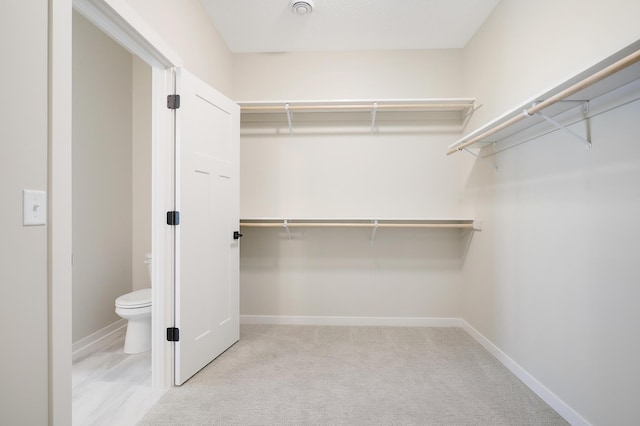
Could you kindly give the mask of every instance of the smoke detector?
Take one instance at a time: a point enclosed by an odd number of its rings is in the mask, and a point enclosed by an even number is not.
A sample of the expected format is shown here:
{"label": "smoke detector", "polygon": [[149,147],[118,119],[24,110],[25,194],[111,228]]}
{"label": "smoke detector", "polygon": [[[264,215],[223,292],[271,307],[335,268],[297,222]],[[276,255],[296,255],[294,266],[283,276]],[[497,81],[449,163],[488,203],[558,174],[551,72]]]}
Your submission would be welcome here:
{"label": "smoke detector", "polygon": [[306,15],[311,13],[313,9],[313,0],[302,0],[300,1],[296,0],[292,0],[290,4],[291,9],[294,14],[300,16]]}

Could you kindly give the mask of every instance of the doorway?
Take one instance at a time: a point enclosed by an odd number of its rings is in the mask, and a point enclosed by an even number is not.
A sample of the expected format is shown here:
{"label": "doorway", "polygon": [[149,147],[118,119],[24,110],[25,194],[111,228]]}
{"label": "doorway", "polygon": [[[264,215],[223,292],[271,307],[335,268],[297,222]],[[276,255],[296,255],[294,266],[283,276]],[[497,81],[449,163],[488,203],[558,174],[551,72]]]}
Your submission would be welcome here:
{"label": "doorway", "polygon": [[[152,354],[151,364],[152,386],[156,388],[167,388],[171,386],[173,378],[173,350],[172,343],[165,340],[166,328],[173,324],[174,252],[174,230],[167,226],[163,219],[167,211],[172,210],[175,204],[174,175],[174,112],[166,109],[166,97],[175,92],[175,72],[173,67],[180,66],[181,62],[178,57],[159,41],[148,41],[156,38],[154,34],[142,34],[138,28],[148,28],[130,8],[115,7],[101,0],[78,0],[73,2],[74,11],[80,14],[111,39],[149,68],[151,77],[150,128],[151,147],[150,158],[151,170],[150,183],[151,187],[150,226],[151,248],[144,248],[152,253],[152,275],[153,279],[152,296]],[[144,263],[139,265],[144,270]]]}
{"label": "doorway", "polygon": [[148,65],[124,49],[80,14],[73,12],[73,104],[72,217],[73,239],[72,337],[73,343],[72,400],[74,421],[83,424],[122,422],[134,423],[162,394],[151,387],[151,351],[131,355],[123,353],[124,339],[129,324],[115,313],[114,302],[119,296],[150,287],[151,282],[145,262],[151,246],[151,70]]}
{"label": "doorway", "polygon": [[71,180],[72,144],[71,118],[72,71],[71,66],[72,10],[77,11],[130,52],[140,58],[152,68],[152,216],[151,225],[153,262],[152,269],[154,286],[152,294],[152,386],[160,388],[171,387],[173,376],[173,345],[165,340],[166,328],[173,324],[174,231],[166,225],[163,215],[174,206],[174,148],[173,143],[174,115],[166,109],[166,97],[175,92],[174,68],[182,65],[181,59],[159,39],[126,3],[101,0],[63,0],[49,4],[49,167],[48,176],[49,204],[48,266],[49,296],[49,418],[51,424],[71,424],[72,301],[71,297],[72,265],[72,222],[70,212],[72,208],[72,184]]}
{"label": "doorway", "polygon": [[73,16],[73,219],[73,344],[93,336],[95,340],[101,337],[99,331],[106,329],[105,333],[124,324],[115,313],[113,303],[118,296],[151,286],[144,265],[145,253],[151,252],[151,71],[147,65],[121,47],[77,12]]}

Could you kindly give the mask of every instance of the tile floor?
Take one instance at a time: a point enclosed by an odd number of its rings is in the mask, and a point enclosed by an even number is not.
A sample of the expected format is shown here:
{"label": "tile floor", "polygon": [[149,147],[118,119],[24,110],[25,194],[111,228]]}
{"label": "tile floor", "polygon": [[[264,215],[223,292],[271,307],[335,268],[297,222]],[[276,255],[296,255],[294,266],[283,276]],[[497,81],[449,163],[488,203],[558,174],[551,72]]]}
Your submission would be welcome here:
{"label": "tile floor", "polygon": [[73,426],[128,426],[135,425],[167,390],[161,389],[152,389],[151,384],[151,352],[131,355],[123,353],[124,339],[124,329],[103,340],[96,351],[74,362],[72,372],[72,384]]}

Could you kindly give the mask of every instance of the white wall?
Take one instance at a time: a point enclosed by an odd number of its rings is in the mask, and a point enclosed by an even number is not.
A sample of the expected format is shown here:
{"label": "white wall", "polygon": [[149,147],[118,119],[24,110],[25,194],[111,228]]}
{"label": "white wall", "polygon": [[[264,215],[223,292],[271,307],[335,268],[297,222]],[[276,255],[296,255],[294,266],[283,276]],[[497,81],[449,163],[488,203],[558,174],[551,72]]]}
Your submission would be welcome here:
{"label": "white wall", "polygon": [[569,78],[638,39],[637,20],[638,2],[615,0],[605,3],[597,1],[564,0],[558,3],[550,0],[531,2],[524,0],[502,0],[464,50],[463,62],[464,82],[467,90],[472,91],[483,105],[474,116],[471,125],[480,125],[521,102],[550,88],[555,84]]}
{"label": "white wall", "polygon": [[77,341],[119,320],[114,311],[114,302],[117,297],[132,290],[132,56],[78,13],[74,13],[73,30],[73,260],[73,342]]}
{"label": "white wall", "polygon": [[378,230],[374,244],[370,244],[371,231],[361,229],[313,229],[293,231],[291,242],[281,230],[248,228],[243,230],[244,235],[241,248],[241,315],[343,317],[453,318],[460,317],[461,272],[464,240],[458,231]]}
{"label": "white wall", "polygon": [[238,54],[233,55],[233,98],[238,101],[257,100],[300,100],[347,99],[468,97],[461,86],[462,68],[462,51],[457,49],[430,50],[345,52]]}
{"label": "white wall", "polygon": [[[635,223],[640,211],[640,201],[635,183],[640,181],[640,151],[638,147],[640,105],[638,101],[589,120],[593,147],[589,152],[573,139],[560,131],[498,155],[499,173],[477,161],[469,171],[465,198],[483,223],[483,231],[475,236],[465,266],[464,302],[463,315],[466,320],[576,412],[591,424],[635,424],[640,415],[637,399],[637,386],[640,376],[636,355],[640,349],[638,301],[640,294],[635,268],[640,261],[637,245],[640,229]],[[612,2],[550,1],[535,2],[503,0],[464,51],[467,88],[485,105],[478,115],[483,119],[491,118],[640,38],[636,17],[640,15],[640,3],[620,0]]]}
{"label": "white wall", "polygon": [[[410,317],[460,317],[459,296],[464,240],[458,232],[410,232],[382,230],[371,245],[369,230],[311,230],[296,232],[292,242],[281,231],[245,229],[241,247],[241,314],[247,315]],[[446,147],[459,135],[434,132],[371,134],[365,129],[355,134],[345,134],[338,128],[325,128],[318,134],[299,135],[245,134],[241,139],[241,217],[326,218],[419,218],[460,216],[460,184],[456,158],[443,158]],[[435,51],[245,54],[234,56],[234,97],[243,100],[355,99],[439,97],[466,97],[461,88],[461,50],[440,50]]]}
{"label": "white wall", "polygon": [[0,319],[9,331],[11,343],[3,345],[0,367],[2,386],[0,390],[0,414],[3,423],[19,425],[47,424],[48,412],[48,351],[47,226],[22,227],[22,189],[47,190],[47,110],[48,96],[47,91],[48,7],[46,2],[30,3],[17,0],[10,0],[2,4],[0,16],[0,47],[4,63],[0,85],[3,95],[11,102],[2,102],[0,109],[2,116],[2,141],[0,145],[0,194],[3,204],[0,214],[2,233],[0,240],[0,285],[4,291],[0,301]]}
{"label": "white wall", "polygon": [[159,2],[155,0],[126,0],[181,58],[186,69],[225,95],[231,98],[232,86],[232,56],[227,46],[213,25],[204,8],[198,0],[163,1]]}
{"label": "white wall", "polygon": [[133,67],[132,82],[132,210],[132,286],[133,290],[148,288],[150,284],[147,269],[147,265],[143,263],[146,253],[151,253],[151,161],[152,157],[151,148],[151,114],[152,96],[151,68],[141,60],[134,56],[132,62]]}

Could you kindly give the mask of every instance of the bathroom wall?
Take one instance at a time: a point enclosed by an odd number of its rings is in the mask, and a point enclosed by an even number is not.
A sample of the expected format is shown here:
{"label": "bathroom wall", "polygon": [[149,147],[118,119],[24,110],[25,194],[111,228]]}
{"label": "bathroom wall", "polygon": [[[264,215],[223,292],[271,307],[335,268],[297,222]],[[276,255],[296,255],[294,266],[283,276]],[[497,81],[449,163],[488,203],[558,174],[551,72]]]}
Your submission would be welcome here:
{"label": "bathroom wall", "polygon": [[[241,311],[242,315],[393,317],[460,317],[461,269],[468,235],[453,231],[379,230],[372,245],[369,230],[296,230],[290,242],[284,231],[243,228],[244,237],[241,244]],[[431,129],[425,132],[381,131],[373,135],[366,129],[346,134],[329,125],[317,134],[296,135],[294,123],[294,135],[270,132],[243,134],[241,138],[241,217],[324,218],[410,218],[457,217],[461,216],[459,158],[444,157],[446,147],[460,135]],[[238,100],[364,99],[467,97],[460,87],[462,54],[460,50],[253,54],[234,55],[234,98]]]}
{"label": "bathroom wall", "polygon": [[74,12],[73,23],[73,316],[73,342],[77,341],[119,320],[113,309],[115,298],[132,290],[132,58],[130,54],[81,16]]}
{"label": "bathroom wall", "polygon": [[134,56],[132,60],[132,133],[132,231],[132,290],[137,290],[149,287],[150,284],[146,264],[143,263],[146,253],[151,253],[151,164],[152,160],[151,145],[151,97],[152,93],[151,68],[141,60]]}
{"label": "bathroom wall", "polygon": [[[496,156],[499,171],[494,173],[490,163],[475,160],[466,172],[465,199],[483,223],[483,231],[475,236],[465,263],[463,318],[543,385],[571,408],[561,407],[574,424],[635,424],[640,416],[637,400],[640,371],[636,356],[640,349],[640,314],[636,306],[640,296],[637,267],[640,262],[638,217],[640,209],[637,184],[640,180],[639,124],[640,102],[636,101],[588,120],[593,148],[588,150],[562,131],[550,134]],[[485,104],[473,124],[490,119],[626,46],[640,38],[636,17],[640,15],[640,3],[620,0],[605,3],[593,1],[510,1],[502,1],[464,51],[467,88]],[[584,133],[584,123],[571,129]]]}
{"label": "bathroom wall", "polygon": [[120,320],[114,312],[114,298],[131,291],[149,287],[148,273],[144,260],[151,247],[151,68],[138,58],[131,55],[78,14],[74,13],[74,185],[74,269],[73,302],[74,342]]}

